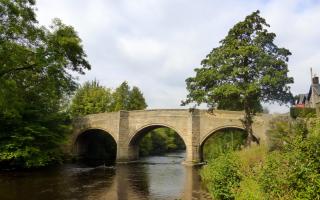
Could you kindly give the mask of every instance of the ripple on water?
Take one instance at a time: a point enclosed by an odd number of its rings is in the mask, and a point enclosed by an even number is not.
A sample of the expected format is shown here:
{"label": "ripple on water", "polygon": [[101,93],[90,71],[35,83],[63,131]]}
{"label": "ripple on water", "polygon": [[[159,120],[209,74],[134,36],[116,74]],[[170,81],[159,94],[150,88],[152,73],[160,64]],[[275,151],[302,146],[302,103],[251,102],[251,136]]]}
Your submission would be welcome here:
{"label": "ripple on water", "polygon": [[17,199],[31,200],[43,199],[50,200],[62,199],[69,200],[75,199],[79,200],[90,199],[98,200],[102,199],[115,200],[145,200],[150,199],[154,200],[173,199],[211,199],[209,194],[201,188],[200,179],[197,169],[184,166],[180,164],[183,160],[184,154],[180,153],[177,154],[169,154],[166,156],[159,156],[143,158],[140,162],[134,164],[126,165],[87,167],[87,166],[71,164],[52,169],[29,172],[16,172],[0,173],[0,200],[19,200]]}

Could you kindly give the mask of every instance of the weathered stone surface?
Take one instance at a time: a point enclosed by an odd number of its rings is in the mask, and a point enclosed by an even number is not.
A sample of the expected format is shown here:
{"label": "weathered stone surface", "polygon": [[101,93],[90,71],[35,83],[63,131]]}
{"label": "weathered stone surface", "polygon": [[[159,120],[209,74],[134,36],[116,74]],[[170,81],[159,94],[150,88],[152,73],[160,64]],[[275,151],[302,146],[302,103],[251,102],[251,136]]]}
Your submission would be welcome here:
{"label": "weathered stone surface", "polygon": [[[185,143],[186,147],[186,158],[185,163],[192,165],[201,162],[202,154],[202,147],[206,140],[208,138],[218,130],[226,128],[235,128],[244,129],[241,120],[243,117],[244,112],[215,110],[211,114],[205,110],[191,109],[160,109],[156,110],[121,111],[117,112],[88,115],[82,118],[77,119],[74,123],[74,130],[71,138],[73,146],[73,153],[77,153],[76,145],[78,136],[87,130],[94,129],[100,129],[111,135],[117,143],[117,162],[125,162],[138,159],[138,144],[143,135],[155,128],[162,127],[167,127],[176,131],[181,137]],[[263,114],[258,114],[255,118],[253,128],[254,135],[259,139],[261,143],[266,142],[266,130],[273,115]]]}

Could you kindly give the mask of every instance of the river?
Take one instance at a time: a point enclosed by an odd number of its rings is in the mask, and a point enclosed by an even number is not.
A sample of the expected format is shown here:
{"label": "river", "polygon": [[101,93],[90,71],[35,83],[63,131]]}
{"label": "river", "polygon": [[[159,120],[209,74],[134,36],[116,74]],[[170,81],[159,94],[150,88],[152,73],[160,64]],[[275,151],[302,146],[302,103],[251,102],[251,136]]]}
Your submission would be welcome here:
{"label": "river", "polygon": [[202,200],[211,199],[209,195],[202,187],[198,173],[198,169],[193,167],[187,167],[181,164],[184,158],[184,153],[169,153],[163,156],[156,156],[141,158],[138,163],[130,164],[124,164],[106,167],[102,165],[97,167],[90,167],[79,164],[66,164],[58,167],[42,170],[18,172],[0,172],[0,200],[80,200],[84,199],[97,200],[145,200],[149,199],[156,200],[167,200],[182,199],[191,200],[200,199]]}

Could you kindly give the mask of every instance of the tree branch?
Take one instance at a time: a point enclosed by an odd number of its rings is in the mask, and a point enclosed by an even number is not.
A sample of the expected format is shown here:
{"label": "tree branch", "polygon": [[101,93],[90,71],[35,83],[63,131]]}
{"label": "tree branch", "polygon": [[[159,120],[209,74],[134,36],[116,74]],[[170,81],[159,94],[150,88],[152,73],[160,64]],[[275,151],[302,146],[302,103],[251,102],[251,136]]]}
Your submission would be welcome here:
{"label": "tree branch", "polygon": [[1,73],[0,71],[0,78],[7,74],[17,71],[20,71],[32,69],[37,65],[34,64],[32,65],[21,67],[16,68],[5,70],[4,69]]}

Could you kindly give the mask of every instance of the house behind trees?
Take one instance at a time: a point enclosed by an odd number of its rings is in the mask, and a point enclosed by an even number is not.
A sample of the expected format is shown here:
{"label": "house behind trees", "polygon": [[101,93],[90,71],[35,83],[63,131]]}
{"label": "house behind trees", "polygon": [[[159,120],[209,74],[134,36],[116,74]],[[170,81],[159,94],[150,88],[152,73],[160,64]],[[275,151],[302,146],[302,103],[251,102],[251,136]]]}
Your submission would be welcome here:
{"label": "house behind trees", "polygon": [[320,90],[319,77],[315,75],[312,74],[312,70],[311,72],[312,81],[308,92],[308,93],[303,94],[299,94],[296,99],[295,103],[295,107],[306,108],[315,108],[319,117],[320,113]]}

